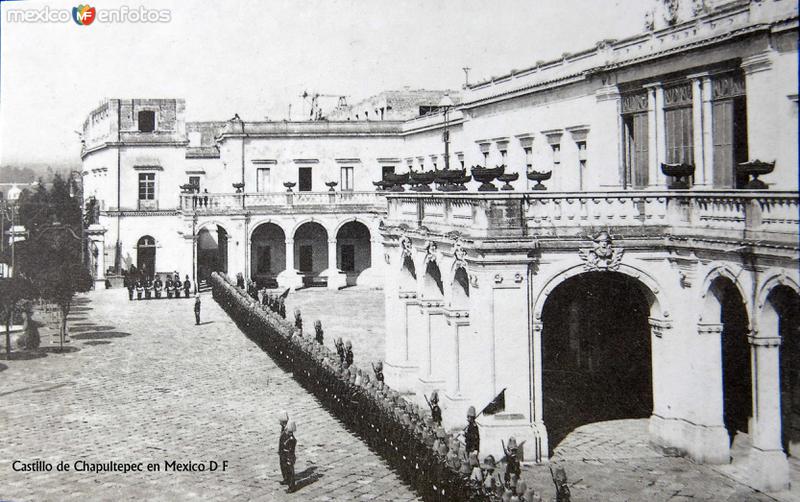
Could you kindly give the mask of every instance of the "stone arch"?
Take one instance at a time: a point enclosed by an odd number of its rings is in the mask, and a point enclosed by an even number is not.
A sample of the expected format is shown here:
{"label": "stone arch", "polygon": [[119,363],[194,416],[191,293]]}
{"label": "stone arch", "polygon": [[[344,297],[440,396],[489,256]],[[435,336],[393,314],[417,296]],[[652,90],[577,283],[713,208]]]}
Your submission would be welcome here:
{"label": "stone arch", "polygon": [[370,236],[371,240],[376,233],[377,235],[377,231],[368,220],[358,216],[350,216],[342,219],[336,222],[335,227],[329,235],[337,235],[343,226],[349,223],[354,222],[358,222],[364,225],[368,229]]}
{"label": "stone arch", "polygon": [[800,285],[782,271],[776,270],[771,270],[766,273],[767,278],[760,287],[756,295],[756,329],[754,329],[754,335],[758,337],[762,335],[758,321],[768,303],[769,296],[773,289],[779,286],[784,286],[793,290],[796,294],[800,295]]}
{"label": "stone arch", "polygon": [[250,222],[249,227],[248,243],[251,243],[253,235],[260,226],[266,224],[271,224],[276,226],[281,229],[283,233],[287,238],[294,233],[289,232],[286,227],[285,222],[281,220],[267,217],[259,220]]}
{"label": "stone arch", "polygon": [[356,218],[351,218],[337,226],[336,233],[331,235],[330,239],[335,239],[335,255],[336,263],[329,264],[346,275],[346,285],[355,285],[360,275],[373,266],[372,259],[372,233],[368,225]]}
{"label": "stone arch", "polygon": [[202,222],[198,222],[197,226],[195,228],[195,232],[198,233],[204,229],[209,229],[213,227],[219,227],[223,229],[230,236],[227,226],[218,220],[203,220]]}
{"label": "stone arch", "polygon": [[314,223],[319,225],[324,228],[328,236],[335,235],[331,231],[329,221],[313,216],[311,216],[297,221],[288,233],[285,228],[284,230],[288,238],[294,239],[297,232],[302,226],[308,223]]}
{"label": "stone arch", "polygon": [[277,287],[277,275],[286,269],[286,236],[285,229],[277,222],[271,219],[267,219],[259,222],[251,227],[248,241],[250,249],[250,277],[255,280],[259,287]]}
{"label": "stone arch", "polygon": [[[647,273],[635,267],[624,264],[620,264],[619,268],[615,271],[637,280],[644,286],[643,290],[647,295],[651,310],[650,314],[652,318],[667,320],[670,315],[669,309],[665,308],[666,302],[663,292],[654,278]],[[533,317],[536,322],[541,322],[541,317],[545,302],[550,293],[559,285],[568,279],[586,272],[583,267],[583,264],[577,264],[555,275],[548,281],[534,300]]]}
{"label": "stone arch", "polygon": [[577,427],[594,422],[623,419],[649,419],[657,408],[657,403],[667,398],[663,390],[664,376],[659,374],[656,362],[659,339],[670,326],[664,294],[654,277],[632,266],[621,264],[614,270],[586,270],[582,262],[566,268],[549,278],[539,293],[532,298],[531,362],[532,416],[546,426],[546,442],[541,453],[544,457],[550,452]]}
{"label": "stone arch", "polygon": [[319,277],[321,273],[330,267],[328,247],[330,236],[329,230],[323,222],[313,218],[304,220],[295,227],[292,234],[294,259],[295,266],[302,274],[307,285],[314,281],[314,278]]}
{"label": "stone arch", "polygon": [[139,272],[143,277],[152,278],[156,271],[156,255],[157,241],[151,234],[141,235],[136,244],[137,256],[137,268]]}
{"label": "stone arch", "polygon": [[719,278],[724,278],[729,280],[735,286],[743,300],[748,319],[748,327],[752,329],[752,313],[750,310],[750,303],[746,300],[750,297],[745,291],[739,278],[744,270],[742,267],[737,275],[728,264],[718,264],[710,269],[704,278],[701,287],[701,300],[703,304],[697,323],[714,323],[718,322],[718,313],[717,304],[713,295],[709,296],[708,292],[712,292],[712,287],[715,281]]}
{"label": "stone arch", "polygon": [[204,282],[208,280],[213,272],[218,272],[227,273],[228,269],[228,241],[231,235],[227,228],[217,220],[207,220],[195,228],[195,240],[196,264],[197,268],[195,277],[198,282]]}

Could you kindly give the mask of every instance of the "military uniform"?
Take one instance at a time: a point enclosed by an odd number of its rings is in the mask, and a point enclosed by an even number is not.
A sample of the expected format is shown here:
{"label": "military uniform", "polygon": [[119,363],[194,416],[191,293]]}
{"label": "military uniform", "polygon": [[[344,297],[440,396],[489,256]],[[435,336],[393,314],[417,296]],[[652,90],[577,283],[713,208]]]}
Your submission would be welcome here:
{"label": "military uniform", "polygon": [[293,434],[296,428],[294,422],[288,422],[284,434],[282,438],[283,440],[280,447],[283,469],[285,469],[286,482],[288,486],[288,491],[291,492],[295,491],[294,467],[296,460],[296,439]]}
{"label": "military uniform", "polygon": [[189,298],[190,294],[191,286],[188,275],[187,275],[185,280],[183,284],[183,287],[185,298]]}
{"label": "military uniform", "polygon": [[468,424],[466,428],[465,434],[466,452],[469,453],[480,450],[480,436],[478,427],[475,421],[475,407],[470,406],[468,410]]}
{"label": "military uniform", "polygon": [[135,287],[137,295],[137,300],[141,300],[144,290],[142,283],[142,282],[137,280],[135,284]]}
{"label": "military uniform", "polygon": [[156,278],[153,284],[156,299],[160,299],[163,286],[163,284],[160,278],[161,277],[156,277]]}
{"label": "military uniform", "polygon": [[167,298],[172,298],[173,296],[173,282],[170,276],[167,276],[167,278],[165,284],[165,289],[167,296]]}
{"label": "military uniform", "polygon": [[194,312],[196,320],[196,325],[200,325],[201,300],[199,296],[200,295],[197,295],[196,298],[194,305]]}

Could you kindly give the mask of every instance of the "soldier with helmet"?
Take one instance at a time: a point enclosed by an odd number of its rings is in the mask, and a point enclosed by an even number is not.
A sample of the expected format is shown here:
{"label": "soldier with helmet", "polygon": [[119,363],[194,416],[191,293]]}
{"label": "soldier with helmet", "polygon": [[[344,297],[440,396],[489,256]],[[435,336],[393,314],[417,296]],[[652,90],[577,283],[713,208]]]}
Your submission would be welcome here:
{"label": "soldier with helmet", "polygon": [[281,429],[279,439],[279,448],[278,446],[279,462],[282,476],[282,480],[280,483],[285,485],[288,484],[288,478],[286,466],[284,459],[283,446],[286,434],[286,427],[288,423],[288,413],[284,410],[279,414],[278,418]]}
{"label": "soldier with helmet", "polygon": [[295,472],[294,468],[296,460],[296,447],[297,441],[293,434],[296,430],[296,426],[294,421],[288,421],[284,431],[283,440],[281,444],[280,450],[282,457],[281,461],[286,473],[286,483],[288,486],[288,492],[291,493],[295,491]]}
{"label": "soldier with helmet", "polygon": [[474,406],[469,406],[467,413],[468,424],[465,430],[465,437],[466,449],[467,455],[473,451],[480,451],[480,435],[477,423],[476,422],[476,412]]}

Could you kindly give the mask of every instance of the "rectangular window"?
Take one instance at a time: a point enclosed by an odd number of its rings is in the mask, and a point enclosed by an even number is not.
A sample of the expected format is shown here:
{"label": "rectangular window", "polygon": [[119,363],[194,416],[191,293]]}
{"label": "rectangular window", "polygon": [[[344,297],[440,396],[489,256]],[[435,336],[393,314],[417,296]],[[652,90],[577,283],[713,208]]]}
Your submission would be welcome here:
{"label": "rectangular window", "polygon": [[341,172],[340,189],[343,191],[352,191],[354,184],[353,176],[354,174],[353,167],[347,166],[341,167]]}
{"label": "rectangular window", "polygon": [[155,112],[153,111],[146,110],[138,112],[138,130],[141,132],[153,132],[155,129]]}
{"label": "rectangular window", "polygon": [[298,170],[298,191],[312,191],[312,169],[309,167],[300,167]]}
{"label": "rectangular window", "polygon": [[139,200],[155,200],[155,173],[139,173]]}
{"label": "rectangular window", "polygon": [[690,82],[664,89],[664,107],[666,142],[666,162],[672,164],[679,163],[694,164],[693,126],[692,107],[692,88]]}
{"label": "rectangular window", "polygon": [[194,186],[195,187],[199,188],[200,184],[200,176],[190,176],[189,179],[189,184]]}
{"label": "rectangular window", "polygon": [[585,183],[585,171],[587,163],[587,145],[585,141],[576,142],[578,149],[579,173],[579,188],[583,190]]}
{"label": "rectangular window", "polygon": [[555,144],[551,144],[551,146],[553,153],[553,162],[554,166],[555,166],[559,165],[561,161],[560,144],[556,143]]}
{"label": "rectangular window", "polygon": [[270,192],[270,168],[257,168],[256,189],[257,192]]}
{"label": "rectangular window", "polygon": [[713,168],[713,188],[742,188],[747,182],[746,176],[742,179],[737,179],[736,164],[747,161],[748,154],[747,135],[746,103],[744,83],[744,77],[740,74],[726,74],[713,79],[712,94],[713,101],[712,108]]}
{"label": "rectangular window", "polygon": [[649,158],[648,117],[647,112],[635,113],[623,116],[624,132],[624,153],[625,183],[637,189],[647,187],[649,183]]}

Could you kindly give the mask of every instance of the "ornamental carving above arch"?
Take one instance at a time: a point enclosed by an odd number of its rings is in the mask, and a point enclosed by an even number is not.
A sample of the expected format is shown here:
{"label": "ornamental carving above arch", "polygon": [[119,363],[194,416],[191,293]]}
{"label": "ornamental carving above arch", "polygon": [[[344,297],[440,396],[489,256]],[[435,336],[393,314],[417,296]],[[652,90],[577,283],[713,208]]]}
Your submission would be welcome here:
{"label": "ornamental carving above arch", "polygon": [[605,231],[601,231],[592,239],[593,243],[593,248],[586,250],[579,250],[578,255],[584,264],[583,266],[585,271],[618,271],[621,263],[624,252],[623,248],[614,246],[611,236]]}

